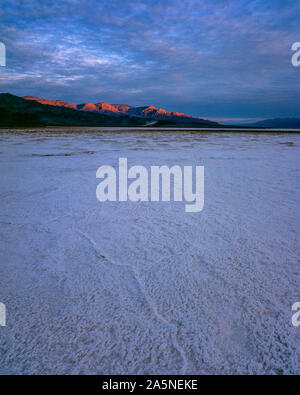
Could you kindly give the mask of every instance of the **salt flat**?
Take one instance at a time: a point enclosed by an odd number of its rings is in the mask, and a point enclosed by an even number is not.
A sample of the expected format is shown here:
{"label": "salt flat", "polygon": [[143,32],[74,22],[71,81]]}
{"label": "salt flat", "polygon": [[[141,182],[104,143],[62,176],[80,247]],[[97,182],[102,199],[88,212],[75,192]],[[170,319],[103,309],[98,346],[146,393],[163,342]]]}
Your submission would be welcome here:
{"label": "salt flat", "polygon": [[[208,132],[134,131],[75,129],[65,130],[52,128],[42,131],[2,130],[0,136],[0,301],[7,306],[7,327],[0,327],[0,373],[90,374],[245,373],[300,374],[300,328],[291,326],[292,304],[300,300],[300,193],[300,134]],[[129,165],[181,165],[205,165],[205,207],[201,213],[185,213],[184,202],[99,202],[96,198],[96,171],[100,165],[117,166],[120,156],[128,158]]]}

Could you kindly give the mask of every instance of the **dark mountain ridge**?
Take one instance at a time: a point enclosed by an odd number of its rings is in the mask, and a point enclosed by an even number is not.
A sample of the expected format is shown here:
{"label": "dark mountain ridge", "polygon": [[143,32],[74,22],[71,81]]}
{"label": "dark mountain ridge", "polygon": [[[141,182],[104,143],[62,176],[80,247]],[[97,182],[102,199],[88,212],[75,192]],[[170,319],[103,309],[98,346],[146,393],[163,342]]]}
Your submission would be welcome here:
{"label": "dark mountain ridge", "polygon": [[218,126],[218,123],[193,117],[178,113],[170,113],[164,110],[151,106],[134,108],[128,105],[120,104],[111,105],[104,102],[94,103],[83,103],[78,105],[59,100],[54,101],[28,96],[23,98],[3,92],[0,96],[0,126],[18,127],[27,126],[90,126],[133,127],[162,126],[165,122],[167,127],[213,127]]}
{"label": "dark mountain ridge", "polygon": [[298,118],[276,118],[274,119],[269,119],[261,121],[255,123],[250,125],[250,126],[257,127],[272,128],[276,128],[281,129],[279,128],[286,129],[300,129],[300,119]]}
{"label": "dark mountain ridge", "polygon": [[56,106],[30,100],[26,100],[20,97],[12,95],[8,93],[4,93],[0,95],[0,126],[7,126],[11,127],[18,126],[101,126],[145,126],[145,121],[140,118],[134,117],[130,117],[126,115],[118,118],[117,122],[115,117],[98,113],[94,113],[86,111],[82,111],[66,106],[64,101],[58,101]]}
{"label": "dark mountain ridge", "polygon": [[160,108],[157,108],[151,105],[149,106],[135,107],[125,104],[110,104],[105,102],[93,103],[83,103],[78,105],[66,102],[62,100],[48,100],[41,98],[30,96],[25,96],[24,99],[54,106],[61,106],[75,109],[83,111],[95,112],[108,115],[120,116],[127,115],[132,117],[147,118],[154,120],[175,121],[181,123],[198,123],[200,122],[209,123],[212,121],[205,120],[197,117],[193,117],[179,112],[170,112]]}

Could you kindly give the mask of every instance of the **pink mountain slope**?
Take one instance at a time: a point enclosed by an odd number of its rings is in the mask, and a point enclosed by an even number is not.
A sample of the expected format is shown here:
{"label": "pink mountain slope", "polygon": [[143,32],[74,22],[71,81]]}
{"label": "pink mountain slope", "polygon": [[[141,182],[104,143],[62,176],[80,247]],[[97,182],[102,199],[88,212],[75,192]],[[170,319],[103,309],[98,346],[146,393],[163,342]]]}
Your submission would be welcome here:
{"label": "pink mountain slope", "polygon": [[42,104],[56,106],[61,106],[69,108],[77,109],[77,105],[66,102],[62,100],[48,100],[41,98],[30,96],[25,96],[24,99],[29,100],[36,101]]}
{"label": "pink mountain slope", "polygon": [[201,118],[194,117],[178,112],[170,112],[163,109],[152,106],[137,107],[133,107],[129,105],[123,104],[111,104],[104,102],[94,103],[84,103],[78,105],[66,102],[62,100],[48,100],[31,96],[25,96],[24,99],[36,101],[40,103],[55,106],[62,106],[79,110],[83,111],[96,112],[103,114],[112,115],[125,115],[143,118],[147,118],[155,120],[169,120],[190,122],[197,121],[202,121]]}

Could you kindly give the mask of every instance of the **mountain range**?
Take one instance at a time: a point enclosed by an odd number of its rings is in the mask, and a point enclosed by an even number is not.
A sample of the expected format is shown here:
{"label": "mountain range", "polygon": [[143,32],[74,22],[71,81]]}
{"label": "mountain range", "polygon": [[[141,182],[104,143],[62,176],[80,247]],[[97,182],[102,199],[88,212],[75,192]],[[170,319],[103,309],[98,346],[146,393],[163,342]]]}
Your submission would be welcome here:
{"label": "mountain range", "polygon": [[250,125],[252,127],[275,128],[281,129],[300,129],[300,119],[296,118],[276,118],[274,119],[268,119],[261,121],[255,123]]}
{"label": "mountain range", "polygon": [[93,103],[72,104],[62,100],[49,100],[30,96],[20,97],[3,92],[0,96],[0,126],[107,126],[148,127],[146,126],[173,127],[213,127],[218,126],[218,123],[191,116],[177,112],[171,112],[151,106],[135,107],[123,104],[111,104],[103,102]]}
{"label": "mountain range", "polygon": [[49,100],[32,96],[19,97],[8,93],[0,93],[0,127],[53,126],[98,126],[121,127],[177,127],[196,128],[229,127],[238,128],[238,127],[257,128],[300,129],[300,119],[288,118],[267,119],[256,123],[250,124],[230,126],[228,125],[221,125],[216,122],[191,116],[178,112],[170,112],[163,109],[152,106],[135,107],[125,104],[111,104],[104,102],[75,104],[60,100]]}
{"label": "mountain range", "polygon": [[47,105],[63,107],[84,111],[114,116],[122,116],[126,115],[130,117],[135,117],[154,120],[174,121],[180,123],[210,123],[210,121],[188,115],[178,112],[170,112],[160,108],[157,108],[151,105],[149,106],[135,107],[125,104],[110,104],[105,102],[91,103],[74,104],[61,100],[48,100],[41,98],[30,96],[24,96],[25,100],[35,101],[42,104]]}

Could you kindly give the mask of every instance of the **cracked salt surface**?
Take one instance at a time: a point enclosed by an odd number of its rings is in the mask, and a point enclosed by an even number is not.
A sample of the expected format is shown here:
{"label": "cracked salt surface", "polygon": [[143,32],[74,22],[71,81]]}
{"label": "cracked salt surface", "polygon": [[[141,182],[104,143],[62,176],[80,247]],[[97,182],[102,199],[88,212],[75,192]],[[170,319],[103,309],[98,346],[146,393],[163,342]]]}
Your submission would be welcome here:
{"label": "cracked salt surface", "polygon": [[[300,329],[291,325],[291,305],[300,299],[299,223],[300,219],[300,135],[292,134],[161,132],[142,132],[92,131],[88,129],[76,134],[69,130],[58,132],[2,131],[0,138],[0,203],[0,300],[7,306],[7,327],[0,327],[0,373],[90,374],[245,373],[300,374]],[[98,203],[95,193],[98,182],[95,177],[97,168],[103,164],[118,165],[119,156],[128,158],[129,165],[205,165],[205,207],[201,213],[184,213],[184,203]]]}

